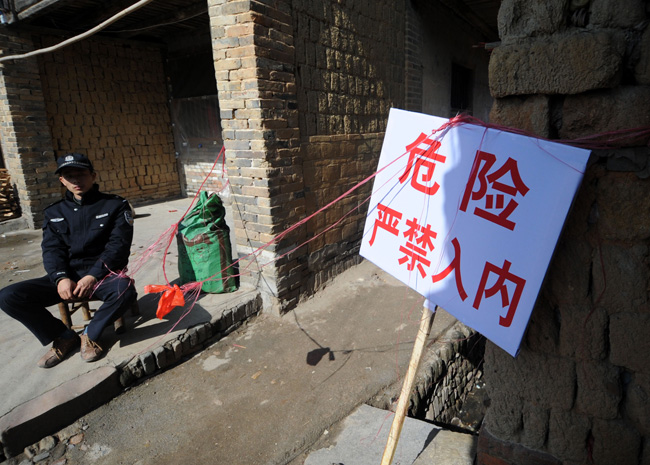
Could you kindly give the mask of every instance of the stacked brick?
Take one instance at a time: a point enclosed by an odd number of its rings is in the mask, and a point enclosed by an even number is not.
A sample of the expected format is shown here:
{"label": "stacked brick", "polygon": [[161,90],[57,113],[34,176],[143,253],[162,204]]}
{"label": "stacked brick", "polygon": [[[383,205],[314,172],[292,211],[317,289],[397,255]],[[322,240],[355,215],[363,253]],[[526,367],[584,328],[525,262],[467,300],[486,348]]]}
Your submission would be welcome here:
{"label": "stacked brick", "polygon": [[405,29],[404,25],[405,3],[385,0],[361,3],[352,7],[341,2],[317,2],[303,0],[293,2],[293,13],[296,31],[300,32],[302,39],[296,42],[297,79],[302,135],[366,134],[384,131],[387,114],[391,105],[403,106],[404,98]]}
{"label": "stacked brick", "polygon": [[184,181],[185,194],[192,196],[197,194],[201,188],[207,192],[218,192],[222,197],[230,192],[223,192],[227,185],[227,175],[221,166],[221,160],[215,167],[214,162],[216,158],[213,152],[208,155],[214,159],[210,162],[198,162],[195,158],[192,162],[184,163],[181,168]]}
{"label": "stacked brick", "polygon": [[[302,155],[306,214],[313,214],[364,180],[376,170],[389,108],[404,106],[404,3],[386,1],[361,3],[353,8],[337,2],[323,2],[293,1],[294,30],[299,31],[301,40],[296,40],[297,85],[302,140],[301,151]],[[358,261],[358,252],[367,210],[365,202],[369,196],[372,183],[366,183],[305,224],[309,238],[313,238],[308,247],[308,271],[303,285],[307,292],[319,289],[332,277]],[[389,28],[393,35],[384,34]]]}
{"label": "stacked brick", "polygon": [[6,169],[0,169],[0,222],[15,218],[19,216],[19,208],[14,196],[14,191],[9,173]]}
{"label": "stacked brick", "polygon": [[225,166],[225,158],[221,152],[223,145],[219,115],[218,97],[212,95],[190,98],[185,98],[172,100],[172,111],[174,122],[174,134],[181,180],[181,186],[184,195],[194,195],[202,188],[209,192],[221,192],[227,181]]}
{"label": "stacked brick", "polygon": [[[124,196],[134,203],[171,198],[180,195],[180,185],[175,156],[161,50],[151,46],[98,39],[91,39],[64,48],[56,52],[40,56],[40,68],[48,122],[51,129],[53,149],[57,156],[70,151],[86,153],[92,161],[99,175],[98,181],[103,190]],[[59,40],[44,37],[44,46]]]}
{"label": "stacked brick", "polygon": [[[650,273],[648,247],[650,235],[650,151],[646,140],[628,139],[618,142],[616,148],[595,151],[559,244],[546,283],[533,315],[520,355],[514,359],[490,343],[486,349],[485,374],[491,401],[479,443],[479,464],[533,463],[573,465],[584,464],[650,464],[650,423],[647,416],[650,393],[650,344],[646,329],[650,321]],[[619,2],[602,0],[533,2],[509,0],[503,2],[498,18],[502,45],[494,50],[490,64],[490,86],[496,100],[491,115],[492,122],[516,127],[550,138],[572,139],[593,134],[650,126],[650,4],[642,0]]]}
{"label": "stacked brick", "polygon": [[[27,218],[29,227],[38,226],[42,220],[42,209],[60,194],[59,183],[52,174],[55,166],[53,160],[50,133],[47,123],[44,98],[36,58],[30,58],[21,60],[4,62],[0,67],[0,138],[5,165],[11,176],[17,192],[25,194],[20,196],[22,214]],[[26,53],[35,48],[30,34],[16,32],[5,27],[0,37],[0,49],[6,55]]]}

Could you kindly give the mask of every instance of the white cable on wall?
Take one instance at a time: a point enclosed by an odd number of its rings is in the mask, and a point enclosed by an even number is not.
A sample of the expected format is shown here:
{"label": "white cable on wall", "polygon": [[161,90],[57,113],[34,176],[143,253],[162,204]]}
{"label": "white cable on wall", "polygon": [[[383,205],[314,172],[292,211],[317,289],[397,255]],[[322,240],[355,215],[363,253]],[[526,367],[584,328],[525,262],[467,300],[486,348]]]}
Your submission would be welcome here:
{"label": "white cable on wall", "polygon": [[83,33],[66,40],[58,44],[29,52],[24,54],[11,55],[4,57],[0,57],[0,63],[5,61],[21,59],[30,57],[51,52],[87,38],[125,16],[153,1],[154,0],[140,0],[140,1],[121,11],[93,28]]}

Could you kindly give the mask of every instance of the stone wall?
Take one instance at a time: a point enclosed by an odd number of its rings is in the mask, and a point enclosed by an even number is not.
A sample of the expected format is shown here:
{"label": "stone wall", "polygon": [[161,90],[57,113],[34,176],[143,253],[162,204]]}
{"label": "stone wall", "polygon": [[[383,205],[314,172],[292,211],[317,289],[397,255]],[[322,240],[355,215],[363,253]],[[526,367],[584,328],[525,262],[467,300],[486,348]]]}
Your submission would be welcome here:
{"label": "stone wall", "polygon": [[477,334],[470,339],[464,338],[459,341],[454,348],[453,356],[446,364],[436,365],[437,371],[432,371],[431,381],[427,384],[418,397],[420,401],[420,409],[425,408],[424,415],[416,410],[413,416],[417,418],[423,418],[429,421],[460,427],[470,427],[474,425],[465,425],[460,419],[469,394],[474,390],[482,387],[480,380],[482,376],[482,360],[484,340]]}
{"label": "stone wall", "polygon": [[[469,412],[464,411],[469,394],[483,386],[481,379],[483,375],[482,366],[485,343],[485,338],[457,320],[435,342],[431,342],[422,356],[409,401],[408,415],[411,417],[460,428],[465,431],[475,433],[480,424],[484,410],[483,404],[470,408],[475,411]],[[398,382],[370,400],[368,404],[378,408],[394,411],[402,388],[402,383]]]}
{"label": "stone wall", "polygon": [[[486,348],[485,376],[491,400],[479,443],[479,464],[650,464],[650,423],[648,419],[648,399],[650,395],[649,340],[645,334],[650,320],[650,195],[650,150],[646,139],[630,138],[615,140],[613,149],[595,150],[559,243],[518,357],[514,359],[490,343]],[[523,129],[543,137],[564,140],[638,127],[650,128],[650,77],[648,67],[650,59],[650,3],[642,0],[615,1],[601,0],[531,2],[519,0],[504,0],[498,17],[502,45],[494,50],[490,64],[490,86],[495,99],[490,121]]]}
{"label": "stone wall", "polygon": [[[68,46],[56,52],[40,56],[40,71],[54,153],[58,155],[71,151],[77,151],[88,155],[98,173],[98,182],[103,190],[121,195],[135,203],[176,197],[180,195],[180,184],[177,170],[161,49],[152,46],[99,39],[92,39]],[[44,38],[43,46],[61,41],[53,38]]]}

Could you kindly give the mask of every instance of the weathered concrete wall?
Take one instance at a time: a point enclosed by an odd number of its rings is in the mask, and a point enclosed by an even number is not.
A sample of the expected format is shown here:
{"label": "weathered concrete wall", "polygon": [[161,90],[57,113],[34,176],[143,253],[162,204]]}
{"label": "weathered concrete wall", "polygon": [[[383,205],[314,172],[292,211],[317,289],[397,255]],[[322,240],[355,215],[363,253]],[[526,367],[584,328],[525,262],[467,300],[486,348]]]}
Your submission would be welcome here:
{"label": "weathered concrete wall", "polygon": [[[650,395],[649,341],[646,332],[650,317],[650,183],[650,151],[646,137],[616,141],[614,149],[594,151],[573,209],[570,214],[518,357],[514,358],[488,343],[485,360],[485,376],[491,400],[479,443],[479,464],[537,463],[542,464],[650,464],[650,424],[648,420],[648,399]],[[490,64],[490,84],[495,100],[490,121],[523,129],[543,137],[569,139],[638,127],[650,127],[650,91],[647,66],[650,50],[648,35],[649,3],[642,0],[614,1],[600,0],[533,2],[518,0],[504,0],[500,10],[499,23],[502,45],[493,52]]]}

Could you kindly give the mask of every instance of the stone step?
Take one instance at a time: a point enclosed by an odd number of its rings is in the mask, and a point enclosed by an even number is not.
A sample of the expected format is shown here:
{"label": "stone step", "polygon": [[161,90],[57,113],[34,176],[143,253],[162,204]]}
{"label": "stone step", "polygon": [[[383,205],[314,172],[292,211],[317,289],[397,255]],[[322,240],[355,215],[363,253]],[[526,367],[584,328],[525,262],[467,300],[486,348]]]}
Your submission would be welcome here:
{"label": "stone step", "polygon": [[[303,465],[380,465],[393,419],[393,413],[363,404],[359,407],[336,428],[338,432],[325,441],[325,446],[310,453]],[[477,436],[449,431],[432,424],[411,418],[406,418],[401,433],[392,463],[403,465],[473,465],[476,453]]]}

